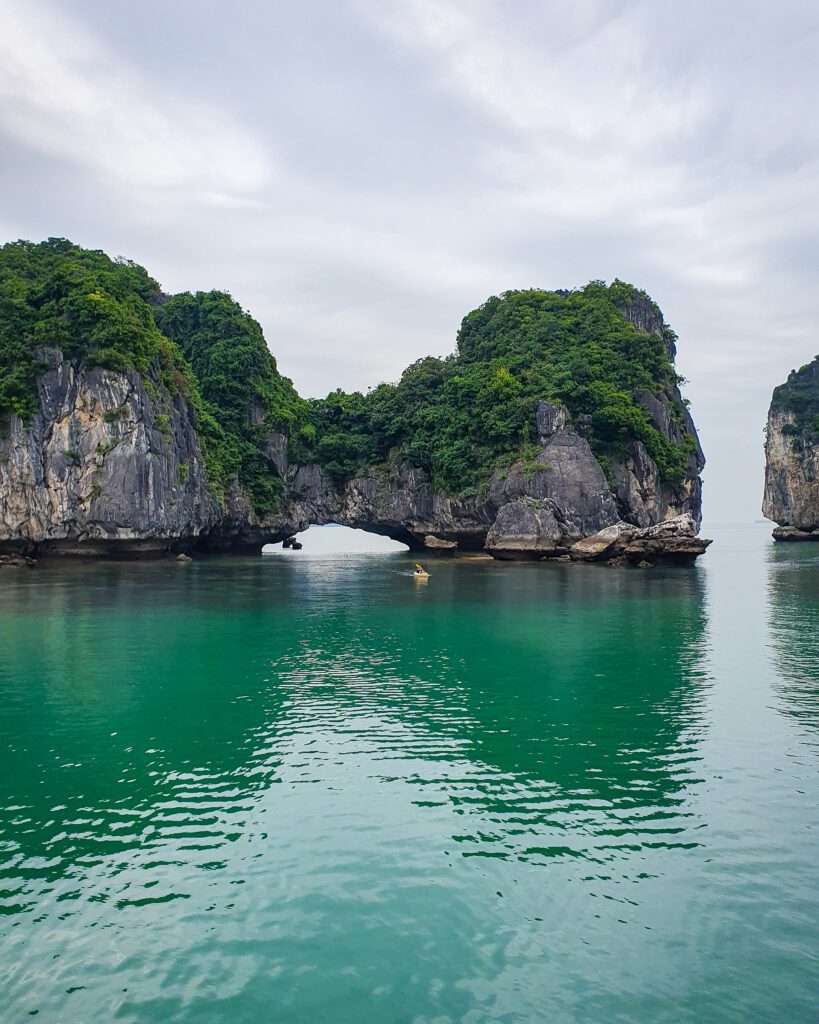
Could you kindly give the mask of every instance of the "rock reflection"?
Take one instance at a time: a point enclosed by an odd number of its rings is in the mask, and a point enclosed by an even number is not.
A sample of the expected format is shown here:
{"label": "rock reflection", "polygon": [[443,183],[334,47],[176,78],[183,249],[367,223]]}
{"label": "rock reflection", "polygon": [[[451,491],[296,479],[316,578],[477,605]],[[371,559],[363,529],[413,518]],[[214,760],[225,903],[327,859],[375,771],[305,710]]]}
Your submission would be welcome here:
{"label": "rock reflection", "polygon": [[384,763],[382,779],[401,778],[417,787],[422,806],[450,806],[463,820],[464,830],[455,837],[466,853],[531,858],[565,853],[605,859],[614,850],[693,842],[683,805],[686,787],[695,782],[702,720],[703,653],[705,626],[702,591],[697,573],[607,573],[595,567],[491,567],[471,572],[439,566],[427,601],[370,609],[364,619],[354,603],[325,608],[302,624],[298,646],[275,667],[282,685],[291,693],[282,727],[291,734],[333,736],[344,758]]}
{"label": "rock reflection", "polygon": [[[264,590],[263,566],[257,561],[216,561],[193,567],[170,563],[52,567],[6,579],[0,597],[0,688],[3,694],[0,719],[3,772],[0,781],[0,874],[4,879],[6,913],[36,906],[44,883],[63,882],[57,897],[69,900],[82,892],[82,881],[101,864],[115,875],[136,863],[161,867],[185,862],[212,867],[216,851],[244,825],[256,791],[267,785],[264,775],[246,773],[249,739],[262,723],[273,724],[279,711],[276,691],[268,692],[270,644],[288,643],[283,623],[258,606]],[[126,885],[112,881],[95,889],[95,900],[122,899]],[[290,601],[287,575],[278,580],[277,601]]]}
{"label": "rock reflection", "polygon": [[[271,787],[279,782],[305,800],[303,827],[314,830],[344,792],[360,825],[387,792],[415,808],[406,828],[410,842],[443,814],[454,849],[464,854],[532,860],[573,855],[601,863],[631,850],[695,843],[685,807],[686,788],[697,781],[705,621],[698,573],[684,570],[610,571],[596,567],[437,562],[431,585],[419,594],[401,557],[350,560],[205,562],[188,565],[71,567],[18,577],[0,596],[3,631],[0,674],[5,700],[0,716],[5,771],[0,786],[0,847],[6,914],[36,907],[47,890],[57,902],[89,896],[85,881],[96,872],[92,898],[122,907],[187,896],[186,871],[224,868],[231,844],[240,836],[248,849],[268,840],[259,816],[281,804]],[[320,838],[331,861],[338,836],[331,829]]]}
{"label": "rock reflection", "polygon": [[772,684],[781,699],[781,709],[805,727],[815,730],[819,728],[819,608],[819,552],[815,545],[771,545],[767,557],[769,632],[775,653],[775,664],[781,677]]}

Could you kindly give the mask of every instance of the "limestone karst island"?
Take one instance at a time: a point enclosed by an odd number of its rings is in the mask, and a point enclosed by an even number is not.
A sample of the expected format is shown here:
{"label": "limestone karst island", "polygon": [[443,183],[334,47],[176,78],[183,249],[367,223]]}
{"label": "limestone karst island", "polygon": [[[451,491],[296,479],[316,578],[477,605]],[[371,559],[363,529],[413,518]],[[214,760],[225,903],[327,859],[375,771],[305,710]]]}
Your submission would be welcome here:
{"label": "limestone karst island", "polygon": [[819,355],[813,361],[792,372],[785,383],[775,388],[768,416],[765,445],[766,463],[763,515],[779,524],[772,533],[776,539],[786,541],[819,540]]}
{"label": "limestone karst island", "polygon": [[573,291],[515,290],[490,299],[462,319],[453,356],[420,358],[393,384],[383,384],[366,393],[334,391],[320,400],[305,400],[279,371],[256,321],[224,292],[167,295],[142,267],[56,238],[40,243],[14,242],[0,248],[0,408],[5,420],[0,445],[0,555],[8,561],[72,555],[128,558],[209,552],[255,552],[317,524],[338,523],[394,538],[415,551],[482,551],[503,559],[565,558],[620,563],[691,562],[711,543],[700,538],[702,449],[675,368],[676,337],[650,296],[628,284],[595,282]]}

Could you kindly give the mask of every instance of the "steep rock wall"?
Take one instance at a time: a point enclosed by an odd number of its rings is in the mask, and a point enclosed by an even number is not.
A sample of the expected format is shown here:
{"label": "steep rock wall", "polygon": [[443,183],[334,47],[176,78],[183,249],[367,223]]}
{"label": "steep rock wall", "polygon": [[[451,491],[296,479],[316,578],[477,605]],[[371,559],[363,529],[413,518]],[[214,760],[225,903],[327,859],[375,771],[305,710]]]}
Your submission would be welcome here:
{"label": "steep rock wall", "polygon": [[[643,445],[635,444],[628,460],[611,468],[615,483],[612,488],[580,425],[574,424],[564,408],[541,401],[536,411],[537,456],[495,472],[489,480],[476,481],[476,497],[460,499],[435,490],[422,470],[406,465],[378,468],[340,483],[318,465],[289,463],[287,438],[273,433],[266,446],[271,472],[282,479],[281,510],[259,519],[247,497],[236,485],[219,500],[210,487],[192,409],[181,395],[171,396],[155,381],[136,374],[86,368],[51,351],[49,367],[38,380],[39,411],[28,424],[12,416],[0,441],[0,550],[35,554],[133,556],[195,550],[257,550],[316,524],[337,523],[393,537],[416,550],[454,544],[461,550],[483,550],[492,530],[494,553],[525,551],[527,542],[518,525],[529,515],[527,503],[535,502],[550,510],[548,529],[554,551],[623,522],[639,527],[652,526],[687,512],[698,526],[700,506],[699,477],[701,454],[693,452],[685,479],[672,488],[664,484]],[[671,440],[680,432],[667,410],[667,399],[647,394],[644,399],[654,422]],[[521,513],[498,514],[522,502]]]}
{"label": "steep rock wall", "polygon": [[0,546],[22,550],[34,546],[41,552],[114,554],[118,546],[160,550],[183,538],[194,537],[212,527],[219,515],[219,506],[209,488],[198,437],[189,407],[182,397],[160,394],[161,404],[149,396],[144,380],[134,371],[122,374],[100,369],[84,369],[63,358],[58,351],[44,354],[50,366],[37,380],[39,410],[28,424],[11,415],[0,437]]}
{"label": "steep rock wall", "polygon": [[766,462],[763,514],[779,524],[773,535],[777,540],[819,540],[819,355],[813,361],[792,372],[785,383],[774,389],[767,421],[765,450]]}
{"label": "steep rock wall", "polygon": [[779,539],[797,539],[796,534],[816,532],[819,540],[819,446],[797,428],[795,415],[790,411],[771,409],[768,419],[765,450],[766,458],[765,485],[762,511],[766,517],[778,523],[781,530],[774,532]]}
{"label": "steep rock wall", "polygon": [[[692,444],[683,478],[672,484],[662,481],[658,468],[641,441],[633,441],[627,458],[611,465],[615,495],[622,518],[627,522],[642,528],[647,528],[680,515],[689,515],[699,528],[701,520],[702,486],[700,475],[705,465],[705,458],[693,420],[676,383],[657,393],[642,389],[635,397],[648,414],[652,424],[668,441],[679,445],[690,439]],[[621,309],[623,317],[640,330],[662,338],[672,365],[676,357],[675,334],[665,325],[657,307],[647,298],[639,297]],[[675,418],[674,409],[684,411],[681,419]]]}

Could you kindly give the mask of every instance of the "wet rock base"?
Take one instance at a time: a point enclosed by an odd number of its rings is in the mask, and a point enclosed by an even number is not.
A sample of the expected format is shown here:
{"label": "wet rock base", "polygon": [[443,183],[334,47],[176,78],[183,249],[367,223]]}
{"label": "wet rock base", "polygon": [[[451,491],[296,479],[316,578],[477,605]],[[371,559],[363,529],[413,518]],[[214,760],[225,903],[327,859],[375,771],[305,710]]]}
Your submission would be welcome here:
{"label": "wet rock base", "polygon": [[795,542],[812,541],[819,542],[819,528],[813,529],[803,529],[791,526],[777,526],[772,532],[773,539],[780,542]]}

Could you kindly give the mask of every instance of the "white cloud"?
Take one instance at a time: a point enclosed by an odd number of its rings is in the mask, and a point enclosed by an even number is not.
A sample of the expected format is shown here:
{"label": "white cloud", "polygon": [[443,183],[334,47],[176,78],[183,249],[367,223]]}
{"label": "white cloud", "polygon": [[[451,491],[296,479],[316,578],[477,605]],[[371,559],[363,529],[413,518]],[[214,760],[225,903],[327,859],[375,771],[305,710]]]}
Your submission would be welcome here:
{"label": "white cloud", "polygon": [[260,146],[233,127],[225,113],[201,105],[195,99],[176,97],[145,78],[118,55],[108,53],[91,32],[80,30],[71,20],[30,0],[24,5],[4,0],[0,5],[0,125],[3,131],[49,157],[81,165],[87,172],[112,184],[138,189],[185,189],[211,198],[217,194],[225,199],[263,185],[270,172],[269,161]]}

